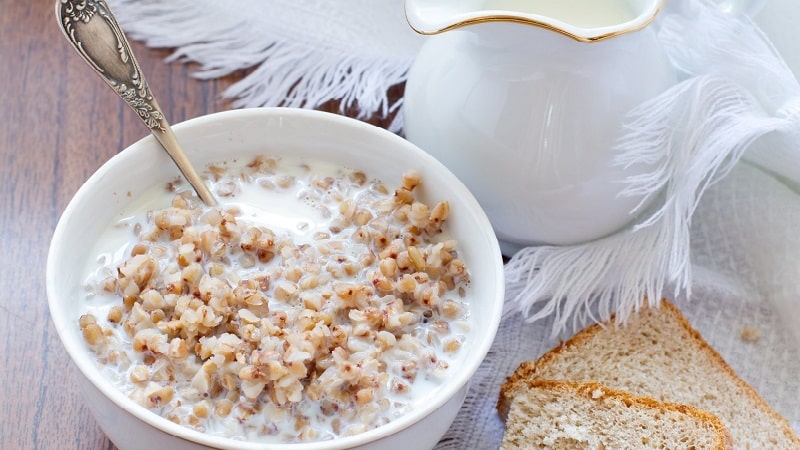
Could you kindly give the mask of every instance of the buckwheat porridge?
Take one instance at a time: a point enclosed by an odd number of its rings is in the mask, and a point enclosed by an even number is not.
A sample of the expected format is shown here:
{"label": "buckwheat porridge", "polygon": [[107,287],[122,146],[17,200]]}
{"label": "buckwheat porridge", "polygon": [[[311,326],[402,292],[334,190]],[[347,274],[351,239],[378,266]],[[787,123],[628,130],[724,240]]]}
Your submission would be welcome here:
{"label": "buckwheat porridge", "polygon": [[86,268],[85,295],[79,326],[103,373],[131,399],[172,421],[206,433],[239,439],[281,442],[324,440],[360,433],[387,423],[424,401],[458,364],[469,328],[469,273],[459,257],[457,241],[448,238],[445,225],[450,205],[444,200],[428,205],[419,201],[415,192],[423,181],[414,171],[405,173],[393,189],[361,172],[292,158],[263,157],[241,164],[212,166],[209,176],[221,206],[208,209],[183,185],[173,183],[149,192],[99,239],[94,254],[100,256]]}

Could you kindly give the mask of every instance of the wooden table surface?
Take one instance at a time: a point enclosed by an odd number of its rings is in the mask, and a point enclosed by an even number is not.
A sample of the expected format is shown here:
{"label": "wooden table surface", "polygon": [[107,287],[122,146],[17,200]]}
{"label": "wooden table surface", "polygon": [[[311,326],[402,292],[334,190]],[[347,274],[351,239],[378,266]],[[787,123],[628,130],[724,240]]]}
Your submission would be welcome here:
{"label": "wooden table surface", "polygon": [[[110,449],[114,447],[102,432],[86,407],[76,384],[78,374],[59,340],[49,316],[45,286],[45,265],[50,239],[61,213],[84,180],[114,154],[149,133],[133,113],[86,65],[64,39],[55,18],[53,2],[44,0],[16,1],[2,0],[0,18],[0,450],[37,449]],[[191,78],[192,66],[164,62],[170,51],[150,49],[132,41],[133,49],[152,89],[170,122],[174,123],[203,114],[232,109],[230,102],[221,96],[224,89],[239,78],[234,75],[220,80],[202,81]],[[321,109],[337,110],[335,103]]]}

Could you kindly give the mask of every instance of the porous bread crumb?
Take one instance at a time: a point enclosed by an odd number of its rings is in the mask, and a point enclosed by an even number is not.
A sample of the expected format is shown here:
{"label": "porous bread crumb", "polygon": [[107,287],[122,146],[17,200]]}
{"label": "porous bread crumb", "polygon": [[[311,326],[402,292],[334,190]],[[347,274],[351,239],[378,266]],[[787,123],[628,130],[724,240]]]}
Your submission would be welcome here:
{"label": "porous bread crumb", "polygon": [[650,398],[634,396],[626,392],[616,391],[594,382],[579,383],[567,381],[541,380],[527,380],[525,388],[514,397],[506,421],[506,429],[500,446],[501,450],[540,448],[571,449],[696,449],[731,450],[731,445],[729,433],[719,418],[707,412],[687,406],[656,401]]}
{"label": "porous bread crumb", "polygon": [[631,317],[625,325],[614,326],[614,322],[589,326],[534,361],[524,361],[502,386],[497,408],[502,417],[507,415],[512,401],[524,392],[526,380],[561,380],[598,382],[612,389],[628,392],[632,395],[648,397],[661,401],[691,406],[711,413],[719,417],[730,432],[735,449],[800,449],[800,438],[787,420],[767,404],[754,388],[736,374],[720,355],[704,340],[675,305],[667,300],[662,300],[660,305],[644,308]]}
{"label": "porous bread crumb", "polygon": [[741,336],[740,334],[742,340],[748,342],[754,342],[760,339],[762,333],[758,329],[750,326],[746,326],[742,329]]}

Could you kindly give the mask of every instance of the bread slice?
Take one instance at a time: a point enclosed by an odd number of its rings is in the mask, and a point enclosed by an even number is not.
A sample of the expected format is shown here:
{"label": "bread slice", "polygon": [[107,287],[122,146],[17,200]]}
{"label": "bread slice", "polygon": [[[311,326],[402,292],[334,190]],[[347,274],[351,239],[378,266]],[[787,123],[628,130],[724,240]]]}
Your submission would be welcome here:
{"label": "bread slice", "polygon": [[709,412],[719,417],[728,429],[736,449],[800,449],[800,438],[792,429],[788,421],[770,407],[751,386],[737,376],[717,352],[713,350],[673,304],[664,300],[658,308],[645,308],[633,315],[625,325],[608,324],[590,326],[536,361],[523,363],[502,387],[498,407],[502,414],[506,414],[514,397],[523,393],[531,380],[544,379],[582,381],[596,381],[613,389],[627,391],[634,395],[649,397],[659,401],[689,405]]}
{"label": "bread slice", "polygon": [[729,434],[719,418],[707,412],[683,405],[658,402],[646,397],[636,397],[624,392],[611,390],[598,383],[579,383],[545,380],[526,380],[524,392],[514,398],[508,414],[506,430],[500,450],[539,448],[575,449],[707,449],[720,450],[732,448]]}

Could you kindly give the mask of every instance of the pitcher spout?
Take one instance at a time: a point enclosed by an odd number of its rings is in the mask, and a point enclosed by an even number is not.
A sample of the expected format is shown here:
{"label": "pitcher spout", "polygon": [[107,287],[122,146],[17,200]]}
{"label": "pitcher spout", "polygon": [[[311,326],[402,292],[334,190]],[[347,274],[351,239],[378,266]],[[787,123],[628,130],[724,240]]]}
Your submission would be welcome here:
{"label": "pitcher spout", "polygon": [[519,23],[543,28],[565,35],[582,42],[593,42],[625,34],[642,29],[652,22],[663,7],[665,0],[464,0],[405,0],[405,12],[408,23],[418,33],[428,35],[441,33],[455,29],[482,23],[495,22],[506,22]]}

